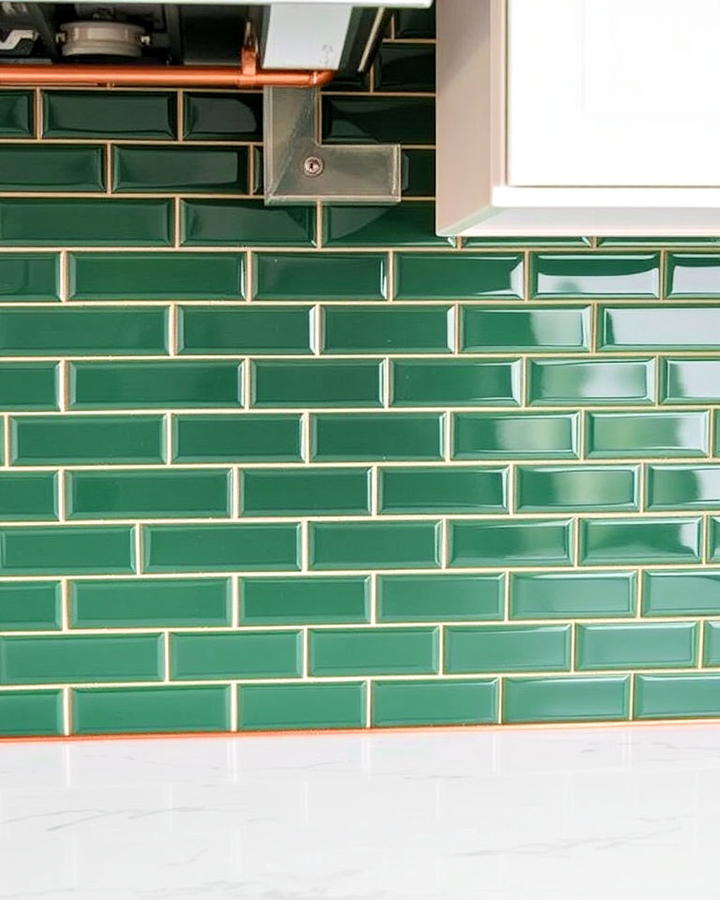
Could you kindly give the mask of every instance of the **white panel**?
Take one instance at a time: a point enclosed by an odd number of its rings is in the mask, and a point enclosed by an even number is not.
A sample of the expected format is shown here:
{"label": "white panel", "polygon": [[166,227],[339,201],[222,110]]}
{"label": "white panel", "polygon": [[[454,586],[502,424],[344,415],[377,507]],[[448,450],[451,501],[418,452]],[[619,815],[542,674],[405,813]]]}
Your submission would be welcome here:
{"label": "white panel", "polygon": [[348,4],[325,5],[318,3],[295,4],[272,5],[263,45],[262,66],[266,69],[338,69],[352,12],[352,6]]}

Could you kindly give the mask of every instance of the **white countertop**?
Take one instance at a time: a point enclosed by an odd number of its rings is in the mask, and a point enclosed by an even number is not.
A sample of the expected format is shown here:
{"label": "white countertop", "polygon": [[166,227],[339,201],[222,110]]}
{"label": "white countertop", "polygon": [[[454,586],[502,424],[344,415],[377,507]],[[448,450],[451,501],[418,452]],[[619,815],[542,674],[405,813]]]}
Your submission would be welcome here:
{"label": "white countertop", "polygon": [[242,898],[246,900],[553,900],[673,900],[687,896],[717,897],[717,850],[720,839],[720,724],[641,727],[258,736],[0,744],[0,898],[120,899],[131,898]]}

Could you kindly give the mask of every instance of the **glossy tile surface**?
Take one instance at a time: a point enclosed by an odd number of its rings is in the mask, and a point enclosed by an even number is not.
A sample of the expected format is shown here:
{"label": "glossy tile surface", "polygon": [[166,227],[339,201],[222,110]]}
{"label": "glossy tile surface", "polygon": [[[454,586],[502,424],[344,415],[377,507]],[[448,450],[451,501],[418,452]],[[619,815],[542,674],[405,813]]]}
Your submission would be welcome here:
{"label": "glossy tile surface", "polygon": [[431,674],[437,672],[439,632],[437,628],[425,627],[409,628],[379,628],[371,630],[331,629],[310,631],[310,673],[317,676],[359,674]]}
{"label": "glossy tile surface", "polygon": [[286,407],[377,407],[382,405],[382,373],[379,361],[348,361],[330,362],[313,360],[309,362],[294,362],[262,361],[253,363],[251,371],[252,385],[252,405],[259,408]]}
{"label": "glossy tile surface", "polygon": [[0,631],[53,630],[61,627],[61,615],[60,602],[61,598],[59,582],[27,582],[17,581],[0,586]]}
{"label": "glossy tile surface", "polygon": [[444,254],[399,254],[396,259],[396,295],[398,299],[413,300],[475,299],[488,298],[521,298],[523,287],[523,257],[515,254],[502,255]]}
{"label": "glossy tile surface", "polygon": [[197,462],[234,462],[253,461],[272,462],[299,461],[301,457],[300,419],[296,415],[179,415],[174,418],[173,429],[174,461],[190,463]]}
{"label": "glossy tile surface", "polygon": [[33,94],[29,91],[0,91],[0,136],[10,138],[31,137],[34,119],[33,112]]}
{"label": "glossy tile surface", "polygon": [[503,574],[478,575],[429,575],[379,575],[377,582],[378,620],[386,622],[421,621],[454,621],[499,620],[503,613],[505,580]]}
{"label": "glossy tile surface", "polygon": [[34,144],[0,146],[0,191],[61,191],[96,192],[105,190],[103,156],[101,146],[53,146]]}
{"label": "glossy tile surface", "polygon": [[510,618],[516,619],[628,617],[634,614],[636,607],[637,579],[634,572],[588,572],[545,573],[541,572],[513,573],[510,583]]}
{"label": "glossy tile surface", "polygon": [[53,253],[8,253],[0,256],[0,301],[22,301],[59,300],[60,255]]}
{"label": "glossy tile surface", "polygon": [[257,246],[268,245],[312,247],[316,240],[315,208],[302,206],[284,207],[266,207],[261,200],[183,200],[180,207],[182,219],[182,243],[186,246]]}
{"label": "glossy tile surface", "polygon": [[661,398],[663,402],[670,404],[720,403],[720,359],[667,359],[664,364],[661,391]]}
{"label": "glossy tile surface", "polygon": [[282,684],[247,685],[239,688],[240,729],[244,731],[271,731],[275,730],[353,728],[360,727],[364,718],[366,686],[363,682],[340,682],[342,683]]}
{"label": "glossy tile surface", "polygon": [[336,300],[381,300],[387,297],[386,255],[382,254],[296,254],[257,254],[255,258],[254,289],[253,297],[257,300],[288,300],[311,301],[319,299]]}
{"label": "glossy tile surface", "polygon": [[392,363],[392,406],[426,406],[430,405],[447,406],[515,406],[520,404],[522,365],[520,360],[457,361],[453,360],[434,361],[424,360],[400,360]]}
{"label": "glossy tile surface", "polygon": [[671,571],[665,570],[649,571],[644,574],[643,597],[643,616],[720,615],[720,570],[704,569],[700,571]]}
{"label": "glossy tile surface", "polygon": [[183,116],[185,138],[202,141],[216,139],[227,141],[247,141],[260,140],[262,136],[262,94],[249,92],[233,93],[222,93],[194,92],[189,91],[185,94]]}
{"label": "glossy tile surface", "polygon": [[578,436],[579,416],[575,413],[542,414],[524,413],[502,414],[462,413],[454,416],[454,436],[453,455],[455,459],[492,459],[575,458],[578,454]]}
{"label": "glossy tile surface", "polygon": [[696,665],[697,627],[694,623],[657,623],[620,625],[612,624],[578,625],[576,640],[576,662],[578,670],[592,670],[640,668],[688,668]]}
{"label": "glossy tile surface", "polygon": [[436,246],[447,246],[453,243],[453,238],[437,236],[435,232],[435,204],[431,202],[418,202],[414,201],[390,206],[326,206],[323,212],[324,231],[323,240],[325,246],[350,247],[405,246],[427,247]]}
{"label": "glossy tile surface", "polygon": [[98,138],[168,139],[175,137],[176,125],[176,110],[175,97],[169,92],[114,91],[110,94],[94,91],[58,91],[46,92],[43,96],[43,132],[45,137],[63,137],[75,139]]}
{"label": "glossy tile surface", "polygon": [[476,513],[507,512],[507,470],[487,468],[396,468],[382,469],[379,491],[381,512],[392,513],[430,513],[435,512]]}
{"label": "glossy tile surface", "polygon": [[705,411],[675,413],[665,412],[652,413],[648,412],[591,413],[587,415],[587,452],[589,457],[606,458],[643,457],[698,457],[707,455],[709,448],[709,414]]}
{"label": "glossy tile surface", "polygon": [[599,342],[601,349],[671,349],[714,349],[716,344],[712,337],[720,325],[720,310],[713,306],[671,305],[627,307],[608,307],[600,310],[600,323]]}
{"label": "glossy tile surface", "polygon": [[668,257],[668,296],[674,298],[697,297],[720,297],[720,256],[713,254],[671,253]]}
{"label": "glossy tile surface", "polygon": [[580,297],[584,296],[599,297],[609,296],[618,297],[659,297],[659,255],[655,253],[645,254],[599,254],[595,256],[584,254],[541,254],[534,254],[532,274],[532,297]]}
{"label": "glossy tile surface", "polygon": [[113,191],[120,192],[245,193],[247,189],[247,150],[243,148],[206,148],[200,147],[174,148],[121,146],[114,148],[113,168],[114,174]]}
{"label": "glossy tile surface", "polygon": [[319,570],[421,568],[436,568],[440,564],[438,544],[439,534],[439,524],[432,521],[419,521],[405,522],[395,521],[391,523],[311,523],[309,536],[310,554],[310,567]]}
{"label": "glossy tile surface", "polygon": [[615,360],[609,361],[562,359],[530,360],[528,372],[530,404],[535,405],[637,405],[651,404],[654,400],[655,390],[655,360]]}
{"label": "glossy tile surface", "polygon": [[450,308],[440,306],[381,308],[332,306],[325,309],[323,321],[324,329],[324,351],[331,353],[379,353],[383,352],[406,353],[441,353],[450,350]]}
{"label": "glossy tile surface", "polygon": [[310,310],[306,307],[292,307],[274,306],[270,308],[247,307],[231,308],[193,306],[179,309],[179,354],[231,355],[247,353],[258,354],[289,353],[299,355],[310,354]]}
{"label": "glossy tile surface", "polygon": [[263,633],[226,634],[200,633],[183,633],[170,635],[171,678],[181,680],[232,678],[253,678],[294,677],[300,675],[302,644],[300,631],[272,631]]}
{"label": "glossy tile surface", "polygon": [[47,410],[56,409],[58,405],[58,384],[59,366],[55,363],[36,362],[38,363],[6,363],[0,366],[0,407],[9,410],[18,409],[29,410]]}
{"label": "glossy tile surface", "polygon": [[511,521],[493,520],[471,521],[455,521],[449,523],[449,565],[453,567],[478,566],[527,566],[541,564],[547,566],[571,564],[571,542],[573,526],[571,520],[515,519]]}
{"label": "glossy tile surface", "polygon": [[497,719],[498,702],[497,697],[497,679],[465,680],[447,680],[377,681],[374,688],[373,701],[373,726],[411,726],[428,719],[435,725],[474,725],[494,723]]}
{"label": "glossy tile surface", "polygon": [[317,467],[310,469],[289,469],[281,472],[276,469],[249,469],[243,473],[241,485],[241,507],[244,514],[251,516],[296,515],[362,515],[370,512],[370,472],[366,469]]}
{"label": "glossy tile surface", "polygon": [[525,350],[582,350],[589,349],[590,310],[586,307],[502,307],[498,308],[468,307],[462,311],[462,347],[463,351],[482,352]]}
{"label": "glossy tile surface", "polygon": [[581,523],[581,539],[580,558],[584,564],[649,563],[699,562],[701,554],[701,520],[697,518],[673,519],[650,518],[606,519],[587,519]]}
{"label": "glossy tile surface", "polygon": [[672,466],[652,465],[647,467],[648,487],[648,509],[691,509],[720,508],[720,466]]}
{"label": "glossy tile surface", "polygon": [[422,414],[364,414],[349,416],[338,414],[318,414],[311,421],[312,433],[313,459],[320,461],[405,460],[438,460],[442,458],[443,442],[443,419],[442,415]]}
{"label": "glossy tile surface", "polygon": [[241,611],[241,622],[248,625],[315,624],[362,623],[369,620],[370,604],[370,580],[368,576],[319,576],[243,578],[240,583]]}
{"label": "glossy tile surface", "polygon": [[610,467],[576,465],[572,466],[521,466],[517,468],[517,510],[525,512],[548,511],[609,511],[615,509],[637,510],[638,506],[639,470],[637,466],[624,466]]}
{"label": "glossy tile surface", "polygon": [[482,672],[552,671],[569,669],[571,627],[567,625],[546,625],[532,626],[498,625],[494,626],[451,626],[446,629],[445,660],[445,670],[450,674]]}

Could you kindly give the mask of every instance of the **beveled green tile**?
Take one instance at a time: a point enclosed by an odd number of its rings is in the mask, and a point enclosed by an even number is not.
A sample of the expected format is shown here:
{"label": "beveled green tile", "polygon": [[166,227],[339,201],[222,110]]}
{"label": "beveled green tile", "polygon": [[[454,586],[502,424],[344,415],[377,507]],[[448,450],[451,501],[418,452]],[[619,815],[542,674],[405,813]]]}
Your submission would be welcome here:
{"label": "beveled green tile", "polygon": [[32,191],[53,192],[63,191],[82,192],[101,191],[105,190],[103,148],[99,146],[37,144],[11,144],[0,147],[0,190],[16,192]]}
{"label": "beveled green tile", "polygon": [[653,349],[677,351],[683,349],[702,349],[715,350],[717,346],[715,336],[720,328],[720,308],[713,306],[663,305],[636,307],[608,307],[599,309],[599,332],[598,343],[599,349],[618,350]]}
{"label": "beveled green tile", "polygon": [[[237,362],[112,362],[71,362],[68,368],[70,409],[152,408],[164,409],[202,407],[241,407],[241,368]],[[0,365],[0,385],[2,378],[2,369]]]}
{"label": "beveled green tile", "polygon": [[244,91],[213,94],[202,92],[195,93],[186,92],[184,98],[184,138],[194,140],[261,141],[263,136],[262,127],[262,117],[263,103],[262,93],[254,93]]}
{"label": "beveled green tile", "polygon": [[243,254],[181,253],[78,253],[69,255],[69,298],[73,300],[214,300],[243,299],[243,278],[244,258]]}
{"label": "beveled green tile", "polygon": [[68,473],[66,481],[67,515],[69,519],[158,518],[228,517],[230,513],[230,473],[226,470],[178,470],[162,471],[152,469],[146,471],[138,470],[90,472],[84,471]]}
{"label": "beveled green tile", "polygon": [[176,101],[174,92],[100,91],[52,90],[43,92],[43,132],[45,137],[94,138],[125,138],[146,140],[175,138],[176,128]]}
{"label": "beveled green tile", "polygon": [[365,725],[365,695],[366,687],[364,682],[343,682],[339,683],[242,685],[238,689],[239,728],[244,731],[258,730],[262,731],[307,729],[360,728]]}
{"label": "beveled green tile", "polygon": [[376,726],[473,725],[496,723],[498,718],[498,679],[468,680],[433,680],[395,681],[375,681],[373,687],[372,724]]}
{"label": "beveled green tile", "polygon": [[161,416],[65,416],[26,417],[11,419],[11,455],[13,463],[23,465],[63,464],[70,463],[159,463],[164,461],[163,421]]}
{"label": "beveled green tile", "polygon": [[143,570],[149,573],[231,571],[244,570],[291,571],[299,568],[300,545],[299,525],[294,524],[255,524],[148,525],[144,527],[142,535],[144,551]]}
{"label": "beveled green tile", "polygon": [[382,375],[381,362],[377,360],[327,361],[311,360],[295,362],[285,361],[256,361],[251,366],[252,405],[259,408],[286,407],[382,407]]}
{"label": "beveled green tile", "polygon": [[452,468],[445,467],[409,468],[394,468],[381,469],[379,479],[379,507],[381,513],[438,513],[507,513],[507,469],[479,467],[475,468],[464,467]]}
{"label": "beveled green tile", "polygon": [[716,667],[720,665],[720,622],[704,622],[704,649],[702,663],[703,666]]}
{"label": "beveled green tile", "polygon": [[609,297],[640,297],[657,298],[659,294],[659,253],[595,254],[569,254],[535,253],[532,260],[531,279],[531,296],[538,298]]}
{"label": "beveled green tile", "polygon": [[248,469],[242,475],[241,503],[243,512],[249,516],[300,515],[360,515],[369,513],[370,494],[369,469],[360,469],[319,467],[297,469]]}
{"label": "beveled green tile", "polygon": [[667,246],[671,247],[696,246],[717,246],[720,242],[720,237],[716,236],[689,236],[667,235],[663,236],[622,237],[618,236],[597,238],[598,246],[607,247],[621,246],[625,247],[630,246],[655,247],[662,248]]}
{"label": "beveled green tile", "polygon": [[60,583],[44,581],[36,582],[29,581],[25,582],[16,581],[0,585],[0,631],[55,630],[61,628],[61,594]]}
{"label": "beveled green tile", "polygon": [[224,462],[257,461],[277,462],[301,460],[300,416],[288,415],[180,415],[173,418],[173,461],[178,462]]}
{"label": "beveled green tile", "polygon": [[437,236],[435,232],[435,206],[434,202],[412,201],[389,206],[325,206],[323,215],[324,229],[323,241],[326,246],[350,247],[423,246],[450,245],[454,242],[452,238]]}
{"label": "beveled green tile", "polygon": [[394,44],[386,43],[381,45],[375,61],[375,90],[393,92],[433,92],[435,88],[435,45],[426,43],[414,44],[410,43]]}
{"label": "beveled green tile", "polygon": [[222,626],[231,624],[232,610],[231,587],[229,579],[144,579],[135,578],[120,580],[82,580],[69,583],[69,621],[73,628],[129,628],[201,626]]}
{"label": "beveled green tile", "polygon": [[262,200],[187,200],[181,202],[182,222],[182,244],[189,246],[219,245],[244,246],[315,246],[316,212],[314,206],[266,207]]}
{"label": "beveled green tile", "polygon": [[508,678],[504,680],[504,694],[502,720],[507,723],[540,722],[623,720],[629,717],[630,676],[573,677],[565,676],[552,678]]}
{"label": "beveled green tile", "polygon": [[439,629],[430,627],[400,628],[345,629],[309,630],[309,673],[314,676],[351,675],[432,674],[438,672],[439,643]]}
{"label": "beveled green tile", "polygon": [[507,522],[500,519],[450,521],[448,525],[449,533],[449,566],[454,567],[489,566],[548,566],[567,565],[572,563],[572,545],[573,523],[568,519],[545,520],[513,518]]}
{"label": "beveled green tile", "polygon": [[610,572],[512,573],[510,584],[510,619],[601,618],[627,617],[634,615],[637,589],[637,578],[634,572]]}
{"label": "beveled green tile", "polygon": [[87,682],[140,681],[158,681],[162,679],[163,643],[161,634],[124,635],[111,635],[14,636],[0,638],[0,682],[5,684],[80,683]]}
{"label": "beveled green tile", "polygon": [[638,517],[622,519],[591,519],[580,522],[580,560],[582,564],[624,564],[698,562],[701,556],[702,521],[698,518],[683,519]]}
{"label": "beveled green tile", "polygon": [[0,563],[0,573],[7,575],[118,574],[132,574],[134,570],[134,545],[132,528],[124,526],[53,526],[25,526],[3,527],[0,531],[3,553]]}
{"label": "beveled green tile", "polygon": [[0,199],[0,245],[42,246],[46,245],[81,246],[157,246],[170,245],[172,238],[172,223],[173,215],[171,201],[162,199],[38,198],[13,198]]}
{"label": "beveled green tile", "polygon": [[375,414],[319,414],[311,417],[312,442],[312,459],[319,461],[406,460],[441,460],[443,456],[443,416],[430,414],[408,414],[379,413]]}
{"label": "beveled green tile", "polygon": [[649,465],[647,469],[647,508],[653,510],[694,509],[720,508],[720,466]]}
{"label": "beveled green tile", "polygon": [[[36,736],[49,735],[58,736],[63,733],[63,692],[59,690],[38,690],[34,691],[10,691],[0,692],[0,736]],[[0,114],[2,111],[2,98],[0,94]]]}
{"label": "beveled green tile", "polygon": [[672,298],[720,297],[720,255],[716,254],[676,253],[669,253],[667,260],[667,297]]}
{"label": "beveled green tile", "polygon": [[502,298],[521,299],[523,294],[523,258],[521,254],[437,253],[401,254],[396,256],[396,298],[410,300],[425,300]]}
{"label": "beveled green tile", "polygon": [[9,138],[32,137],[34,123],[33,102],[33,91],[0,91],[0,137]]}
{"label": "beveled green tile", "polygon": [[298,677],[302,672],[302,631],[269,631],[244,633],[188,633],[170,634],[170,678],[180,680],[238,678],[267,678]]}
{"label": "beveled green tile", "polygon": [[528,368],[529,387],[528,388],[530,405],[577,405],[581,404],[602,405],[635,405],[652,404],[655,399],[655,361],[651,359],[578,360],[577,359],[558,359],[530,360]]}
{"label": "beveled green tile", "polygon": [[58,404],[57,389],[58,363],[20,363],[0,362],[0,409],[45,410],[57,409]]}
{"label": "beveled green tile", "polygon": [[17,472],[0,474],[0,520],[20,520],[27,521],[58,520],[57,494],[57,474],[49,472]]}
{"label": "beveled green tile", "polygon": [[240,194],[248,192],[248,150],[244,147],[150,147],[123,145],[113,147],[113,191],[143,193],[151,192],[206,193],[224,193]]}
{"label": "beveled green tile", "polygon": [[179,309],[178,322],[179,353],[186,354],[279,354],[307,355],[311,353],[310,340],[310,308],[274,306],[263,308],[249,306],[233,308],[211,307],[188,307]]}
{"label": "beveled green tile", "polygon": [[454,435],[453,458],[458,459],[552,458],[559,459],[578,457],[578,439],[579,417],[577,413],[514,413],[462,413],[454,416]]}
{"label": "beveled green tile", "polygon": [[663,362],[661,386],[661,402],[675,404],[720,403],[720,359],[668,359]]}
{"label": "beveled green tile", "polygon": [[354,522],[309,523],[309,559],[311,568],[317,570],[391,569],[407,567],[418,568],[437,568],[440,563],[439,538],[439,523],[430,521],[409,521],[395,520],[391,523]]}
{"label": "beveled green tile", "polygon": [[315,253],[257,253],[254,257],[254,284],[253,295],[256,300],[297,300],[301,301],[332,300],[381,300],[387,298],[387,260],[385,254]]}
{"label": "beveled green tile", "polygon": [[517,467],[517,510],[523,512],[638,510],[639,466],[539,466]]}
{"label": "beveled green tile", "polygon": [[446,360],[438,361],[419,359],[396,361],[391,364],[392,405],[409,407],[426,406],[518,406],[521,401],[522,362],[518,360]]}
{"label": "beveled green tile", "polygon": [[434,197],[436,188],[436,170],[434,149],[403,149],[401,153],[402,177],[402,192],[404,197]]}
{"label": "beveled green tile", "polygon": [[326,94],[323,98],[322,116],[323,126],[323,139],[331,143],[394,143],[430,145],[435,144],[435,106],[433,98],[392,96],[379,97],[345,96],[332,96]]}
{"label": "beveled green tile", "polygon": [[445,632],[445,673],[454,674],[492,672],[554,671],[569,670],[571,662],[571,625],[492,625],[488,626],[449,626]]}
{"label": "beveled green tile", "polygon": [[720,674],[667,674],[663,675],[636,675],[635,704],[634,717],[640,719],[662,719],[716,717],[720,716]]}
{"label": "beveled green tile", "polygon": [[576,662],[578,670],[596,670],[650,668],[681,668],[696,665],[697,625],[693,623],[675,622],[669,623],[602,624],[578,625],[576,639]]}
{"label": "beveled green tile", "polygon": [[25,301],[34,302],[43,300],[54,301],[59,299],[60,258],[57,253],[2,253],[0,257],[0,302]]}
{"label": "beveled green tile", "polygon": [[710,516],[708,523],[709,536],[708,557],[710,561],[716,561],[720,560],[720,518],[714,516]]}
{"label": "beveled green tile", "polygon": [[206,732],[227,731],[230,727],[229,686],[173,686],[165,685],[160,687],[114,688],[82,688],[71,691],[73,729],[76,734],[93,734],[185,732]]}
{"label": "beveled green tile", "polygon": [[720,570],[704,569],[697,571],[670,571],[664,570],[644,572],[642,612],[643,616],[720,615]]}
{"label": "beveled green tile", "polygon": [[400,9],[395,12],[395,35],[399,38],[435,38],[435,6],[425,9]]}
{"label": "beveled green tile", "polygon": [[645,412],[587,413],[587,456],[597,458],[648,457],[695,457],[706,456],[709,451],[709,435],[710,421],[708,411],[678,413],[662,412],[655,413]]}
{"label": "beveled green tile", "polygon": [[370,576],[350,577],[322,577],[304,576],[295,577],[243,578],[240,582],[241,612],[240,621],[245,625],[318,624],[364,623],[370,620]]}
{"label": "beveled green tile", "polygon": [[410,353],[444,353],[451,349],[451,308],[441,306],[411,307],[355,307],[329,306],[324,309],[324,351],[332,353],[370,353],[377,352]]}
{"label": "beveled green tile", "polygon": [[589,350],[591,327],[591,310],[587,307],[544,307],[519,305],[515,307],[466,307],[462,309],[461,324],[461,350],[466,351],[491,351],[520,352],[526,350]]}
{"label": "beveled green tile", "polygon": [[498,620],[503,617],[505,577],[501,574],[473,575],[379,575],[377,581],[377,617],[379,622],[464,621]]}

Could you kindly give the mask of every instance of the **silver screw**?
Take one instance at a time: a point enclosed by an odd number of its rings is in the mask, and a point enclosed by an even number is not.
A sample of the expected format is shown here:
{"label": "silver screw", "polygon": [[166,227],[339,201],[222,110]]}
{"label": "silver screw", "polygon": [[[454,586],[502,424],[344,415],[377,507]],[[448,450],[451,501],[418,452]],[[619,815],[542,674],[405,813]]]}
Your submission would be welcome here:
{"label": "silver screw", "polygon": [[305,175],[311,177],[317,177],[323,173],[325,166],[324,162],[319,156],[308,156],[303,163],[303,170]]}

